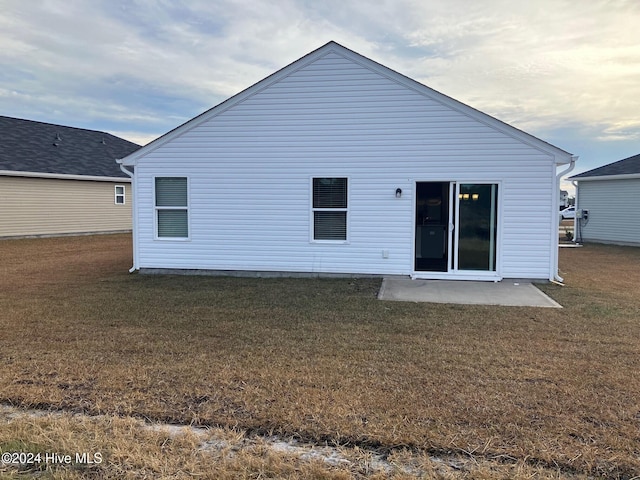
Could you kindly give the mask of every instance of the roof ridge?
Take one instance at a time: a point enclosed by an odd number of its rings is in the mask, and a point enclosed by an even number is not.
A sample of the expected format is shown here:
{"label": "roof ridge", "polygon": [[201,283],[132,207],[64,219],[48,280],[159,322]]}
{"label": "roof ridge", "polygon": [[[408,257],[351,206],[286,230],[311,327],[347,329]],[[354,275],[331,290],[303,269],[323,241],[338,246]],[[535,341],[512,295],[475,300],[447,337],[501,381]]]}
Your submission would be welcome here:
{"label": "roof ridge", "polygon": [[107,132],[0,115],[0,130],[3,138],[0,144],[0,171],[15,172],[30,172],[34,174],[51,174],[90,177],[124,177],[125,173],[121,171],[115,160],[130,154],[141,147],[137,144]]}
{"label": "roof ridge", "polygon": [[108,135],[117,139],[131,143],[135,145],[139,145],[131,141],[102,130],[91,129],[83,127],[77,127],[73,126],[35,120],[9,116],[7,115],[0,115],[0,119],[5,118],[3,119],[16,120],[26,122],[63,128],[75,130],[79,130],[96,133],[100,133],[104,135]]}

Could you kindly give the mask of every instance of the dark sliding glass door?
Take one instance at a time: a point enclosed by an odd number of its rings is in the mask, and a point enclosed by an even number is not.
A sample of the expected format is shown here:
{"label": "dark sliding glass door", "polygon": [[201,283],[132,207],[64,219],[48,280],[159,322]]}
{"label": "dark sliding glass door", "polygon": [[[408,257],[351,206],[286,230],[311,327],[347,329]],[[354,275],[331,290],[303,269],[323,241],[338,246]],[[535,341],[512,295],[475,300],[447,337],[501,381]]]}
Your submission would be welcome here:
{"label": "dark sliding glass door", "polygon": [[458,259],[457,270],[463,270],[496,271],[497,218],[498,184],[460,184],[458,198]]}
{"label": "dark sliding glass door", "polygon": [[449,206],[450,182],[417,182],[416,187],[416,194],[415,271],[437,271],[444,272],[448,271],[449,252],[448,245],[448,231],[450,210]]}
{"label": "dark sliding glass door", "polygon": [[415,246],[415,271],[434,272],[468,271],[487,272],[495,272],[497,267],[498,183],[416,182]]}

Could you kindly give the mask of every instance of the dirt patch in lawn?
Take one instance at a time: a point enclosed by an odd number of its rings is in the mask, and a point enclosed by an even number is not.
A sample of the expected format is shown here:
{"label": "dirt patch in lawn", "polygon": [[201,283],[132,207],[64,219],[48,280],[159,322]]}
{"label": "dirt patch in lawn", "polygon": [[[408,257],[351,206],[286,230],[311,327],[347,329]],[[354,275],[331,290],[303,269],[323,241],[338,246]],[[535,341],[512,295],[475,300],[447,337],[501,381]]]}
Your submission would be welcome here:
{"label": "dirt patch in lawn", "polygon": [[560,312],[530,308],[391,303],[376,301],[379,280],[317,279],[259,279],[129,275],[131,237],[124,235],[0,242],[4,265],[0,266],[0,363],[0,399],[14,404],[64,411],[139,417],[161,421],[239,429],[248,434],[277,435],[302,441],[392,452],[401,447],[425,455],[466,455],[480,462],[519,464],[561,477],[589,475],[628,478],[640,471],[640,380],[637,375],[640,359],[640,258],[639,249],[589,245],[579,249],[561,249],[561,266],[567,287],[543,286],[544,291],[565,307]]}
{"label": "dirt patch in lawn", "polygon": [[[557,479],[566,477],[553,469],[531,466],[525,461],[501,457],[484,459],[469,453],[434,456],[402,447],[383,452],[364,448],[330,444],[305,443],[292,438],[250,435],[238,429],[152,423],[136,418],[106,415],[91,416],[58,412],[45,412],[0,406],[0,421],[7,423],[0,433],[0,452],[6,456],[0,463],[0,475],[15,475],[7,478],[24,478],[27,474],[43,478],[62,478],[69,480],[88,478],[112,479],[131,478],[201,478],[205,479],[276,478],[296,479],[325,478],[345,479],[350,478],[392,479],[429,478],[435,479],[474,478],[508,479],[519,478]],[[586,478],[580,475],[570,475],[573,479]]]}

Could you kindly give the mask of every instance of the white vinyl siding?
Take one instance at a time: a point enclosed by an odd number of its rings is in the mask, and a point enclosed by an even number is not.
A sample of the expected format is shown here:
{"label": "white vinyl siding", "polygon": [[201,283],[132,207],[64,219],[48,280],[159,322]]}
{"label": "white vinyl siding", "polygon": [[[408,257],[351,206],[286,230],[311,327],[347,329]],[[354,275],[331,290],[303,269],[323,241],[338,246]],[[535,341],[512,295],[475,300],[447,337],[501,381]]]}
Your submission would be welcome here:
{"label": "white vinyl siding", "polygon": [[[554,234],[557,238],[556,168],[554,155],[534,142],[526,142],[495,127],[491,122],[476,120],[463,109],[456,109],[340,54],[330,52],[262,87],[228,108],[223,104],[218,112],[145,153],[136,163],[139,250],[137,268],[161,268],[411,275],[413,267],[415,225],[414,212],[415,181],[500,182],[501,196],[497,268],[503,277],[549,279]],[[189,175],[189,221],[192,227],[189,244],[153,242],[153,178],[158,175],[175,176]],[[322,173],[335,178],[348,178],[348,242],[309,242],[312,228],[310,179]],[[403,191],[399,198],[394,195],[398,187]]]}
{"label": "white vinyl siding", "polygon": [[155,177],[155,186],[156,238],[189,238],[188,215],[188,198],[187,177]]}
{"label": "white vinyl siding", "polygon": [[619,179],[611,180],[579,181],[577,199],[579,209],[589,209],[588,221],[583,221],[582,230],[582,241],[634,245],[640,245],[640,198],[638,194],[640,190],[640,179]]}

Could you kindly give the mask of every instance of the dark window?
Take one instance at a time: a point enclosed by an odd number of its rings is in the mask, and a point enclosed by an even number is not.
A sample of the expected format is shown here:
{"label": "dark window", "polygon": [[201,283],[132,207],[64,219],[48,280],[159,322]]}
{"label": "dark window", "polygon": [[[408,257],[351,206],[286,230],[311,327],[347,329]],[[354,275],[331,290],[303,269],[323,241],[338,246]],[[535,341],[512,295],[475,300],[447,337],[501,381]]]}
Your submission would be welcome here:
{"label": "dark window", "polygon": [[313,240],[319,240],[342,241],[347,241],[347,178],[313,178],[313,200],[312,204],[313,216]]}
{"label": "dark window", "polygon": [[157,238],[188,238],[188,210],[187,177],[155,177],[155,205],[156,209],[157,233]]}

